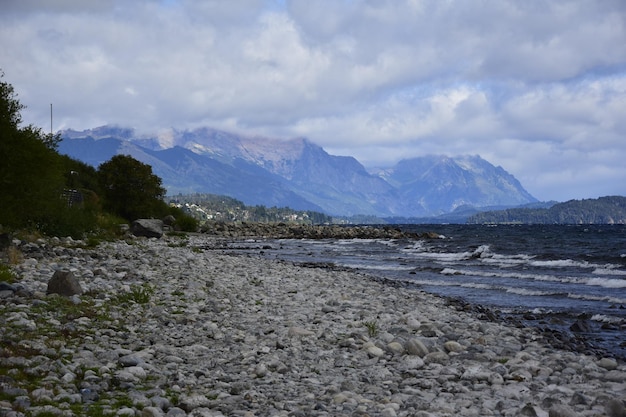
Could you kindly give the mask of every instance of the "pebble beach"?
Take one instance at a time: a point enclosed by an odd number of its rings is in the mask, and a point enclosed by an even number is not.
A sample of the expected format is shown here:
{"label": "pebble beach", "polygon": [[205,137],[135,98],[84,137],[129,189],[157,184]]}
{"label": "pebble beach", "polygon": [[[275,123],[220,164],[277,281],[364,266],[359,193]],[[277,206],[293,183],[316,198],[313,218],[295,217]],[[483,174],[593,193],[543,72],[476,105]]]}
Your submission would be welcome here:
{"label": "pebble beach", "polygon": [[[546,345],[534,330],[483,320],[444,300],[413,288],[401,287],[353,272],[319,268],[224,253],[217,238],[202,235],[137,238],[107,242],[89,248],[71,239],[41,239],[33,243],[15,242],[22,257],[13,267],[18,280],[0,291],[0,416],[199,416],[207,417],[230,416],[536,416],[541,417],[626,416],[626,364],[611,358],[586,355]],[[68,297],[46,293],[49,280],[57,270],[70,271],[82,287],[82,293]]]}

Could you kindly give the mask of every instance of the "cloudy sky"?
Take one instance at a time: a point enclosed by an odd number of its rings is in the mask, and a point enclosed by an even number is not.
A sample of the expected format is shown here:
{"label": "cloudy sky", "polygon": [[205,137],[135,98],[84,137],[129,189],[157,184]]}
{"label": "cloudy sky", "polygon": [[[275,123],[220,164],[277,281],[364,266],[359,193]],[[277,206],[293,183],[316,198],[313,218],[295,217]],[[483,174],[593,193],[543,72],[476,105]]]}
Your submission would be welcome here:
{"label": "cloudy sky", "polygon": [[515,175],[530,193],[541,200],[564,200],[626,194],[626,0],[90,0],[1,0],[0,27],[0,67],[27,109],[22,112],[24,122],[50,129],[50,102],[54,110],[54,129],[84,129],[110,124],[133,127],[142,132],[158,132],[168,128],[185,129],[202,126],[282,138],[305,136],[335,155],[352,155],[366,166],[388,166],[403,158],[429,154],[477,154]]}

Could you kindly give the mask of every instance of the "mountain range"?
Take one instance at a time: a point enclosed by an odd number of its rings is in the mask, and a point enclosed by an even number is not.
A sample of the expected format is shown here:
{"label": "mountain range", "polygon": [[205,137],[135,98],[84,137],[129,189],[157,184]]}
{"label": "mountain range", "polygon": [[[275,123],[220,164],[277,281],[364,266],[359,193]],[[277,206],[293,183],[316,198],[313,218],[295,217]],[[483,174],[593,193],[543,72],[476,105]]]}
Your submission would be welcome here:
{"label": "mountain range", "polygon": [[431,155],[403,160],[392,167],[368,170],[353,157],[330,155],[321,147],[304,138],[286,140],[256,136],[245,136],[209,128],[182,131],[170,130],[154,135],[139,135],[132,129],[114,126],[104,126],[82,131],[62,130],[59,152],[96,167],[117,154],[125,154],[151,166],[154,173],[160,177],[169,195],[194,193],[198,192],[226,195],[240,200],[249,205],[288,207],[300,210],[312,210],[338,216],[369,215],[383,217],[419,217],[440,215],[462,207],[487,208],[503,208],[523,205],[537,201],[515,178],[501,167],[494,166],[479,156],[455,156]]}

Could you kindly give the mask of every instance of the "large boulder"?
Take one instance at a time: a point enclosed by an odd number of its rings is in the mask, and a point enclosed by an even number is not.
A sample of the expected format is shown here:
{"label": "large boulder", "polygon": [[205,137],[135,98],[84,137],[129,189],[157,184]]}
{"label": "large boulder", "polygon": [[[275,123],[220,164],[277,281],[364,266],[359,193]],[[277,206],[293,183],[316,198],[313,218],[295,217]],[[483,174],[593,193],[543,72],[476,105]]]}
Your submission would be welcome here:
{"label": "large boulder", "polygon": [[74,295],[79,295],[83,293],[82,287],[71,271],[57,270],[49,281],[47,289],[47,294],[57,294],[70,297]]}
{"label": "large boulder", "polygon": [[141,237],[153,237],[158,238],[162,237],[163,233],[164,224],[162,220],[158,219],[138,219],[133,222],[131,226],[131,233],[136,236]]}

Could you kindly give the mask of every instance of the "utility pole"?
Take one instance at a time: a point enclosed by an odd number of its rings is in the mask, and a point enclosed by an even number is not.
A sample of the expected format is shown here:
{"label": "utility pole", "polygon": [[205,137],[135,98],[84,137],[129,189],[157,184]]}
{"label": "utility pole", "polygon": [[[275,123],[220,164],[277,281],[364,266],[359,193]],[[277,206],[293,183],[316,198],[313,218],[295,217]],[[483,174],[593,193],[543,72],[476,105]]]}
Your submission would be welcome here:
{"label": "utility pole", "polygon": [[53,133],[53,119],[52,102],[50,105],[50,135],[54,134]]}

